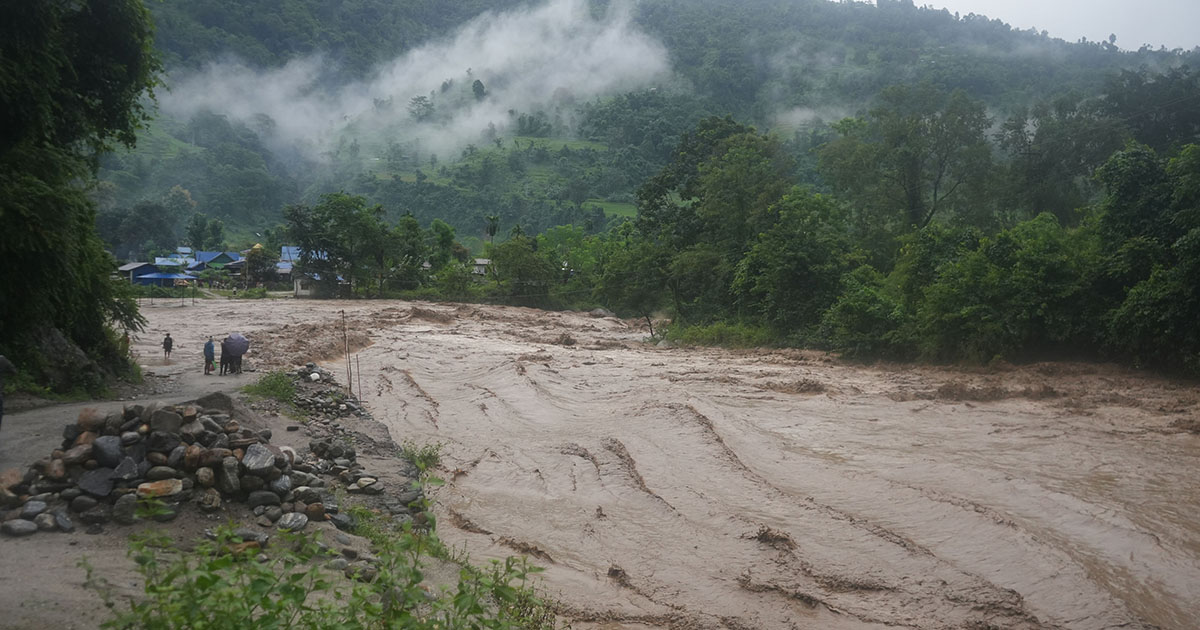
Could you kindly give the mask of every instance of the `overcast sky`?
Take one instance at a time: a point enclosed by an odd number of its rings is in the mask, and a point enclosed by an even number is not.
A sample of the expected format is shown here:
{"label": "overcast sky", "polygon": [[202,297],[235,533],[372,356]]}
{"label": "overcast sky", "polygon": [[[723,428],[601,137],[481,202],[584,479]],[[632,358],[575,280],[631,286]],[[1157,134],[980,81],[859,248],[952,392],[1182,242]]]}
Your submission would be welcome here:
{"label": "overcast sky", "polygon": [[1137,49],[1143,44],[1189,49],[1200,45],[1200,0],[915,0],[918,6],[929,5],[965,15],[971,12],[1002,20],[1015,28],[1046,30],[1051,36],[1074,42],[1085,36],[1090,41],[1106,40],[1110,34],[1116,34],[1118,46],[1124,49]]}

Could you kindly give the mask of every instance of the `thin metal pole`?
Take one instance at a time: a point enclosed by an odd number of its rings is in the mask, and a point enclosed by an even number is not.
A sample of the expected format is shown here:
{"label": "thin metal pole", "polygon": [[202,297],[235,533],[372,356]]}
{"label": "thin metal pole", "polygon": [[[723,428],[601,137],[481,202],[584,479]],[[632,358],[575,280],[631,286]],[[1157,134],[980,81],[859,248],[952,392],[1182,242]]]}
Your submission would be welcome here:
{"label": "thin metal pole", "polygon": [[343,334],[344,344],[344,356],[346,361],[347,371],[347,379],[346,386],[352,393],[353,389],[353,377],[349,349],[345,313],[344,309],[340,311],[342,315]]}

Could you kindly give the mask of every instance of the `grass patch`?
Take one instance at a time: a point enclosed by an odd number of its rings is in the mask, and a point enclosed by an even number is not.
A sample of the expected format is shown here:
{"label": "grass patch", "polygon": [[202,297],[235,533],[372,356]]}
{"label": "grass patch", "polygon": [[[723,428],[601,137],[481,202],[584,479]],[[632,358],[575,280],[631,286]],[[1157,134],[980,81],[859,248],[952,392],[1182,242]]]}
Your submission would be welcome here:
{"label": "grass patch", "polygon": [[768,329],[752,325],[719,322],[708,325],[688,326],[671,326],[667,332],[667,339],[683,344],[726,347],[731,348],[746,348],[767,346],[771,344],[772,337]]}
{"label": "grass patch", "polygon": [[290,373],[283,371],[273,371],[262,376],[256,382],[243,387],[242,391],[248,394],[276,400],[282,402],[289,403],[293,401],[296,392],[295,383]]}

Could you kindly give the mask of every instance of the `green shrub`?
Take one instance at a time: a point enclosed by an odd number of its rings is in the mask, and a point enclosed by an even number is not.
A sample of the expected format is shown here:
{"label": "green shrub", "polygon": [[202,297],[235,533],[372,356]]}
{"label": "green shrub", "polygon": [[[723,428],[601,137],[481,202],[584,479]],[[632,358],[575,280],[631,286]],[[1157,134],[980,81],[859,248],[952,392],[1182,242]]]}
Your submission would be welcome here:
{"label": "green shrub", "polygon": [[885,278],[870,266],[864,265],[843,277],[844,292],[822,317],[821,338],[826,344],[850,357],[862,358],[867,357],[899,356],[908,354],[905,344],[899,341],[900,332],[907,319],[899,301],[885,286]]}
{"label": "green shrub", "polygon": [[289,403],[294,399],[296,391],[295,383],[291,374],[284,371],[274,371],[261,376],[257,382],[244,386],[241,390],[246,393]]}
{"label": "green shrub", "polygon": [[738,323],[716,322],[708,325],[680,326],[671,326],[667,332],[667,339],[684,344],[736,348],[760,347],[771,344],[773,337],[766,327]]}
{"label": "green shrub", "polygon": [[401,456],[413,463],[424,473],[440,464],[441,452],[444,445],[441,443],[435,443],[420,445],[406,439],[401,445]]}
{"label": "green shrub", "polygon": [[337,553],[322,549],[316,535],[276,535],[267,549],[241,543],[229,527],[219,529],[215,540],[200,540],[191,552],[177,550],[163,534],[151,534],[133,539],[129,553],[144,581],[144,595],[128,600],[126,610],[119,606],[107,584],[83,561],[88,586],[101,595],[114,615],[100,626],[105,629],[186,630],[220,630],[255,628],[384,630],[389,628],[444,629],[550,630],[556,627],[552,614],[527,585],[527,576],[541,569],[529,566],[524,558],[493,563],[488,571],[464,568],[455,587],[431,593],[422,585],[424,560],[437,540],[432,534],[415,534],[410,529],[379,540],[374,548],[377,574],[373,579],[351,581],[323,566]]}

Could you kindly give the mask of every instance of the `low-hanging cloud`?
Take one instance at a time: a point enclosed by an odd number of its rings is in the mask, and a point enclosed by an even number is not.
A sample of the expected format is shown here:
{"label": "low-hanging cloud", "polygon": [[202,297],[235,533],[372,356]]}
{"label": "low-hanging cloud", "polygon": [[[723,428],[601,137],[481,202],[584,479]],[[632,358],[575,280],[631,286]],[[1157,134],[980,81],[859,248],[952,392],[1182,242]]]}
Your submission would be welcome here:
{"label": "low-hanging cloud", "polygon": [[[585,0],[550,0],[544,5],[506,13],[486,13],[465,24],[451,37],[426,44],[378,67],[369,79],[329,89],[321,86],[330,69],[326,59],[316,56],[294,60],[279,69],[258,70],[236,61],[213,64],[198,72],[172,78],[170,91],[159,97],[162,111],[184,119],[204,109],[252,124],[268,116],[273,123],[263,137],[275,147],[298,148],[314,159],[348,132],[374,140],[418,141],[425,150],[443,154],[479,140],[481,132],[491,124],[501,129],[511,120],[511,112],[528,112],[565,96],[581,99],[637,88],[665,79],[670,69],[665,48],[634,26],[628,5],[613,5],[605,16],[593,17]],[[422,96],[429,98],[439,113],[422,122],[414,121],[409,112],[410,99]],[[477,100],[470,86],[477,78],[486,88],[486,97]]]}

